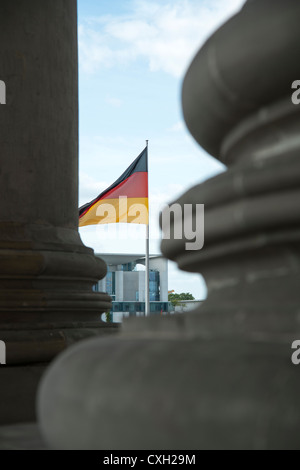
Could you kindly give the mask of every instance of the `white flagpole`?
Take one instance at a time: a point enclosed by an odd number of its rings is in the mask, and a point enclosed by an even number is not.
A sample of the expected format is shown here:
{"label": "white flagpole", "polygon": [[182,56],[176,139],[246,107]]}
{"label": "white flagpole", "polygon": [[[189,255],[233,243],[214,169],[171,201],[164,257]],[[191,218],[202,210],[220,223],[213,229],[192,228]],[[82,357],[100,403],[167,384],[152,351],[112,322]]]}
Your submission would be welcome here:
{"label": "white flagpole", "polygon": [[[146,248],[145,269],[145,316],[149,316],[150,314],[150,309],[149,288],[149,220],[148,218],[148,223],[146,226]],[[148,140],[146,140],[147,154],[147,164],[148,162]],[[149,209],[149,193],[148,195],[148,211]]]}

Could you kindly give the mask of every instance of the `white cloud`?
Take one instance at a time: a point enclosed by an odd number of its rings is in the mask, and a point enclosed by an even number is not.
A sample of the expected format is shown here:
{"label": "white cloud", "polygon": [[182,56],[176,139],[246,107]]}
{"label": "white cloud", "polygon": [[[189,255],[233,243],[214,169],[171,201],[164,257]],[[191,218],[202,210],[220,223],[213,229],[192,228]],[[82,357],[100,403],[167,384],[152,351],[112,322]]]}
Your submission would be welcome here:
{"label": "white cloud", "polygon": [[122,106],[122,100],[121,100],[118,98],[110,96],[108,96],[105,101],[107,101],[105,102],[113,107],[118,108]]}
{"label": "white cloud", "polygon": [[182,76],[190,61],[199,47],[211,33],[215,29],[240,8],[245,0],[214,0],[206,1],[184,0],[167,0],[150,2],[143,0],[137,0],[132,3],[131,14],[90,18],[79,25],[79,40],[80,64],[84,71],[93,72],[100,68],[110,68],[118,64],[128,64],[138,59],[146,59],[151,71],[163,71],[176,77]]}
{"label": "white cloud", "polygon": [[183,121],[179,121],[176,123],[167,130],[171,132],[177,133],[185,131],[185,125]]}
{"label": "white cloud", "polygon": [[83,205],[96,197],[110,185],[108,182],[95,180],[94,178],[83,172],[79,172],[80,193],[79,206]]}

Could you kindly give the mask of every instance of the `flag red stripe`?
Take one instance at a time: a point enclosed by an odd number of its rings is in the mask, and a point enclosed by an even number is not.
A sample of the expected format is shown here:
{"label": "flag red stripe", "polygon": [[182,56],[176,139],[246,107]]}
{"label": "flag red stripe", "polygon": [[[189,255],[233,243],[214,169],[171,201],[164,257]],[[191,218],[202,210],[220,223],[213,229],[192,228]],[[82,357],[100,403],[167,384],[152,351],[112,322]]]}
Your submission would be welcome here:
{"label": "flag red stripe", "polygon": [[101,199],[107,199],[116,198],[122,196],[126,196],[129,198],[148,198],[148,172],[136,172],[131,175],[117,186],[102,196]]}
{"label": "flag red stripe", "polygon": [[125,196],[129,198],[148,198],[148,172],[135,172],[121,183],[111,190],[104,194],[88,207],[86,209],[80,216],[80,218],[84,216],[98,201],[106,199],[113,199],[117,198],[121,196]]}

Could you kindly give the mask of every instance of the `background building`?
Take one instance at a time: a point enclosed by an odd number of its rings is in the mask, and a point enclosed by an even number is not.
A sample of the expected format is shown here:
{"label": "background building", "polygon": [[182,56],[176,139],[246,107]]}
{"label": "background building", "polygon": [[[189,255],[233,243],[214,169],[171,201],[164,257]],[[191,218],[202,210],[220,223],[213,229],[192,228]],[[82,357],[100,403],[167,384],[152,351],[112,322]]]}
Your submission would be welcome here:
{"label": "background building", "polygon": [[[112,313],[114,314],[113,320],[117,322],[120,316],[132,314],[144,314],[145,310],[145,270],[141,267],[145,265],[145,255],[135,254],[136,255],[124,254],[101,254],[101,258],[107,263],[108,269],[106,277],[98,282],[94,290],[101,292],[106,292],[112,297],[113,301]],[[161,256],[150,255],[149,267],[150,267],[149,281],[150,301],[150,313],[164,313],[169,311],[168,292],[168,261]],[[120,313],[123,315],[114,315]]]}

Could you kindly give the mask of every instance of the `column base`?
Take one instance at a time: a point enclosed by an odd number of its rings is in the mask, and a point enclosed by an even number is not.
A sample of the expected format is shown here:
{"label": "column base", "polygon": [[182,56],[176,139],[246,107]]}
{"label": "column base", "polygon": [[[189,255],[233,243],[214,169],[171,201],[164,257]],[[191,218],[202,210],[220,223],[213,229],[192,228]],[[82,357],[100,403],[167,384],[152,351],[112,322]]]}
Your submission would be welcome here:
{"label": "column base", "polygon": [[44,223],[24,224],[13,222],[0,222],[0,340],[6,342],[7,364],[24,364],[45,362],[49,361],[69,345],[78,340],[116,330],[116,326],[101,321],[101,314],[111,310],[111,298],[105,293],[93,292],[93,286],[106,275],[106,263],[94,255],[93,250],[83,245],[77,231],[73,229],[52,226]]}
{"label": "column base", "polygon": [[100,321],[94,322],[82,322],[58,323],[36,324],[33,330],[32,325],[20,324],[9,324],[1,326],[0,339],[6,343],[6,365],[17,365],[49,362],[66,348],[76,342],[91,337],[104,335],[114,333],[118,331],[118,324],[111,323],[111,324]]}

